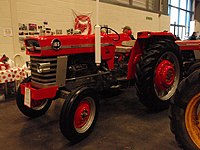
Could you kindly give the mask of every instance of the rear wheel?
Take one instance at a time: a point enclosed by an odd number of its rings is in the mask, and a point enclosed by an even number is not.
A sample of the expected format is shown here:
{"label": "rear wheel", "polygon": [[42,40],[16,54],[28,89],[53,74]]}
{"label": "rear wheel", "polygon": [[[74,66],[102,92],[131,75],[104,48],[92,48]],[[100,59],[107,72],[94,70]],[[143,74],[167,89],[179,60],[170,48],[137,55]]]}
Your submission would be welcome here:
{"label": "rear wheel", "polygon": [[99,103],[99,99],[95,90],[91,88],[83,87],[84,88],[79,88],[73,91],[69,97],[67,98],[63,106],[60,117],[60,128],[62,133],[66,138],[72,142],[77,142],[83,139],[89,135],[95,126],[98,115]]}
{"label": "rear wheel", "polygon": [[138,94],[140,100],[145,106],[151,110],[155,111],[159,111],[164,109],[168,107],[168,102],[169,100],[175,92],[181,77],[181,69],[182,71],[181,63],[182,65],[181,56],[179,50],[177,46],[173,41],[167,40],[162,40],[164,41],[159,41],[151,47],[145,50],[144,51],[140,61],[137,65],[136,70],[136,86]]}
{"label": "rear wheel", "polygon": [[177,142],[186,150],[199,150],[200,148],[200,96],[200,70],[196,70],[198,71],[195,71],[181,82],[178,89],[176,93],[172,99],[170,104],[170,120],[172,127],[171,126],[172,131],[175,135]]}
{"label": "rear wheel", "polygon": [[[52,100],[50,99],[46,99],[37,101],[35,100],[31,100],[31,106],[30,108],[25,105],[24,104],[24,95],[21,94],[21,90],[20,85],[17,91],[16,100],[16,102],[18,107],[21,112],[28,117],[32,118],[41,116],[42,115],[46,113],[46,112],[49,108],[52,102]],[[25,79],[22,83],[26,83],[31,81],[31,78],[29,77]]]}

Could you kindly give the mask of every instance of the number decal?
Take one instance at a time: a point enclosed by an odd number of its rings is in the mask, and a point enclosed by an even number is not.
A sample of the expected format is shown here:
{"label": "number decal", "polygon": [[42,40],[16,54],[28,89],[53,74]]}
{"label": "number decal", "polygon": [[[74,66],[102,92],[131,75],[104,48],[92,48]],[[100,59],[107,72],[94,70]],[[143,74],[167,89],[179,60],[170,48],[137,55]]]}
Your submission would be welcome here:
{"label": "number decal", "polygon": [[56,39],[53,39],[52,42],[52,48],[56,50],[59,50],[61,48],[61,44],[60,40]]}

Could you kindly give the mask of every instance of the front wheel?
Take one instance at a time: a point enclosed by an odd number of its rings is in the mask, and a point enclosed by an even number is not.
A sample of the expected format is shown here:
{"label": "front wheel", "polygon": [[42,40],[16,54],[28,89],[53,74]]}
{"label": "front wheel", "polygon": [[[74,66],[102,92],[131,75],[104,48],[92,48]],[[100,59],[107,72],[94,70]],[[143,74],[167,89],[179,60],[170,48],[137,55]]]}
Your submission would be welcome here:
{"label": "front wheel", "polygon": [[164,41],[159,41],[149,48],[145,50],[144,51],[140,61],[137,65],[136,70],[136,86],[137,92],[141,102],[148,108],[151,110],[155,111],[159,111],[167,108],[169,103],[169,99],[172,97],[175,92],[181,77],[182,63],[181,56],[178,47],[174,42],[175,41],[166,40],[162,40]]}
{"label": "front wheel", "polygon": [[81,88],[79,88],[73,91],[68,97],[63,105],[60,117],[60,129],[62,133],[66,138],[72,142],[77,142],[83,139],[89,135],[95,126],[98,115],[99,107],[99,98],[97,93],[94,89],[85,87]]}
{"label": "front wheel", "polygon": [[185,150],[199,150],[200,148],[200,96],[200,70],[196,70],[198,71],[195,71],[181,82],[177,90],[177,91],[170,102],[170,122],[172,133],[174,133],[177,141]]}
{"label": "front wheel", "polygon": [[[51,99],[37,100],[38,101],[34,100],[31,100],[31,108],[30,108],[25,105],[24,104],[24,95],[21,94],[21,90],[20,85],[17,91],[16,98],[16,102],[19,109],[25,116],[32,118],[38,117],[46,113],[46,112],[49,108],[52,102],[52,100]],[[26,78],[23,82],[22,80],[22,83],[26,83],[31,81],[31,77]]]}

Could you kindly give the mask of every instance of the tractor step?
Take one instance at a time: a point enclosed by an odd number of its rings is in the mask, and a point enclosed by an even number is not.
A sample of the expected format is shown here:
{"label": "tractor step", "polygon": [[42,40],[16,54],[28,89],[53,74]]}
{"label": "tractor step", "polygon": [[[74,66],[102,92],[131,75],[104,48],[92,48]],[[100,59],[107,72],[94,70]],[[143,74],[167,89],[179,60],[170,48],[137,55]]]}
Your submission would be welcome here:
{"label": "tractor step", "polygon": [[118,76],[117,81],[121,82],[119,81],[127,81],[127,77],[125,76],[123,77],[119,77]]}
{"label": "tractor step", "polygon": [[117,89],[121,87],[120,85],[114,85],[109,88],[113,89]]}
{"label": "tractor step", "polygon": [[120,88],[125,88],[130,87],[134,85],[134,81],[132,80],[127,80],[127,77],[126,76],[124,77],[117,78],[118,86],[119,84]]}

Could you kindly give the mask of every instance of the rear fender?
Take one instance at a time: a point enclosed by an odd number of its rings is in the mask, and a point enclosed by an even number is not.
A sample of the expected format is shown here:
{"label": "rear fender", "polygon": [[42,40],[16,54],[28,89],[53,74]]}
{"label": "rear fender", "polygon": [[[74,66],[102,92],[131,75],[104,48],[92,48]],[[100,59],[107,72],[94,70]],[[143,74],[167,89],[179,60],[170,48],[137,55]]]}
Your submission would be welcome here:
{"label": "rear fender", "polygon": [[170,32],[164,32],[166,31],[162,32],[151,32],[145,31],[147,32],[138,32],[137,37],[139,39],[149,39],[153,38],[156,39],[154,38],[159,39],[170,39],[175,41],[176,39],[176,37]]}
{"label": "rear fender", "polygon": [[134,77],[136,70],[136,65],[139,61],[142,54],[142,48],[145,43],[145,40],[143,40],[137,39],[133,48],[131,51],[130,58],[128,64],[128,69],[127,78],[128,80],[133,79],[134,79]]}
{"label": "rear fender", "polygon": [[176,39],[174,35],[172,33],[168,32],[138,32],[138,34],[137,39],[133,48],[131,52],[129,61],[128,66],[127,80],[134,79],[134,78],[136,71],[136,66],[138,62],[139,62],[144,50],[148,48],[151,45],[157,42],[157,41],[164,40],[168,39],[169,40],[175,41]]}

